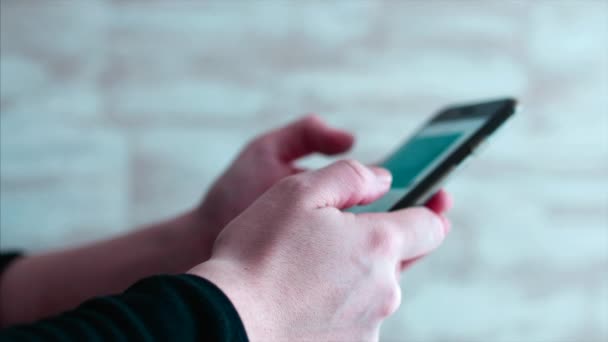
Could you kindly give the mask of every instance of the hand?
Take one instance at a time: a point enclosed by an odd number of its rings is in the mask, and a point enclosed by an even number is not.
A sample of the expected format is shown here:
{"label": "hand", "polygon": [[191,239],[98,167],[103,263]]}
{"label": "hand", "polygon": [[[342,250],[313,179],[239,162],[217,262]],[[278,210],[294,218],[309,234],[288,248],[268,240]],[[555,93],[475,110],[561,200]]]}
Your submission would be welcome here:
{"label": "hand", "polygon": [[[212,259],[192,269],[190,273],[209,279],[224,291],[237,308],[252,341],[288,341],[303,340],[316,341],[337,340],[342,341],[377,340],[381,322],[399,307],[401,295],[398,279],[401,272],[412,261],[436,248],[444,238],[448,229],[445,218],[423,206],[387,213],[370,213],[356,214],[340,211],[355,205],[367,204],[379,198],[390,188],[391,176],[386,170],[374,167],[366,167],[355,161],[340,161],[325,168],[288,177],[271,188],[220,233],[213,248]],[[445,211],[450,203],[443,192],[430,203],[437,212]]]}
{"label": "hand", "polygon": [[271,131],[256,138],[245,147],[225,173],[215,182],[199,207],[195,211],[196,217],[200,217],[198,226],[205,225],[205,243],[209,252],[212,244],[220,230],[229,222],[244,210],[276,182],[286,177],[302,171],[293,164],[296,160],[307,155],[317,152],[328,155],[333,155],[345,152],[352,146],[354,139],[352,135],[344,131],[328,127],[316,115],[309,115],[284,127]]}

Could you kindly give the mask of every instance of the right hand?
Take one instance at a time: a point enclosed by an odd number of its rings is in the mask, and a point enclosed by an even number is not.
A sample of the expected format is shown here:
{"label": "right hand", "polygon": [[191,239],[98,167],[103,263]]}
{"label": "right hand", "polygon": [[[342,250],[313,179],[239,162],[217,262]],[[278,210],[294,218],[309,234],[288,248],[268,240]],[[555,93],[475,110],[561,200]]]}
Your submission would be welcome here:
{"label": "right hand", "polygon": [[380,323],[395,311],[400,304],[401,292],[398,279],[402,270],[414,260],[436,248],[443,241],[448,229],[445,218],[426,208],[419,207],[384,213],[354,214],[340,211],[355,205],[367,204],[381,197],[390,187],[391,177],[387,170],[374,167],[367,167],[355,161],[339,161],[325,168],[287,177],[271,188],[221,232],[214,246],[211,259],[188,272],[211,280],[230,298],[241,316],[251,341],[345,341],[378,340]]}

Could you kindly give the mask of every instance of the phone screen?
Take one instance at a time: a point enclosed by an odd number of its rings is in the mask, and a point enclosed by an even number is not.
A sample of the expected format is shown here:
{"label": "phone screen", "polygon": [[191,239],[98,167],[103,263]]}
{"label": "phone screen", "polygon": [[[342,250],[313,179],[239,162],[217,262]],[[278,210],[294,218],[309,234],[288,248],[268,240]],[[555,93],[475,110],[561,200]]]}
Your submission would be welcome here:
{"label": "phone screen", "polygon": [[482,118],[473,118],[469,119],[458,119],[445,121],[431,122],[420,130],[410,139],[379,165],[386,168],[393,174],[393,180],[391,188],[388,193],[378,200],[368,205],[353,207],[348,211],[355,212],[384,212],[389,210],[411,189],[440,163],[455,149],[483,125],[486,120]]}

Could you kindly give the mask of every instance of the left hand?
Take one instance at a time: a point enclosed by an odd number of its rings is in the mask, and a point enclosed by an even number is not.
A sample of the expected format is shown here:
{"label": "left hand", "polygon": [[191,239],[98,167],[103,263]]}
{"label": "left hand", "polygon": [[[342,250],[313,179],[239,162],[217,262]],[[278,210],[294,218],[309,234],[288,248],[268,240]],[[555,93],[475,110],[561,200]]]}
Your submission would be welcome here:
{"label": "left hand", "polygon": [[353,135],[345,131],[329,127],[318,116],[308,115],[284,127],[266,133],[253,139],[240,153],[227,170],[212,186],[202,202],[194,212],[204,223],[205,244],[210,246],[202,246],[208,254],[216,237],[225,225],[241,213],[261,195],[278,181],[288,176],[304,171],[294,165],[295,160],[314,153],[321,153],[327,155],[335,155],[348,151],[354,143]]}

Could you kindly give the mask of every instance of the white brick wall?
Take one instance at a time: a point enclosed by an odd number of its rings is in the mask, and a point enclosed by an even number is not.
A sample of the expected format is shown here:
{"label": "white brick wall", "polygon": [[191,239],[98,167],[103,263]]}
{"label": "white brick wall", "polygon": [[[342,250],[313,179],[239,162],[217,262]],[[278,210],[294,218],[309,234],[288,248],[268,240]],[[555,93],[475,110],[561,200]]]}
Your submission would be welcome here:
{"label": "white brick wall", "polygon": [[[383,326],[382,341],[599,341],[608,339],[608,68],[608,1],[456,1],[416,2],[389,0],[383,1],[291,2],[278,1],[208,2],[1,1],[0,120],[0,246],[42,250],[112,235],[191,206],[250,136],[309,111],[321,113],[329,122],[355,131],[359,141],[352,155],[367,162],[379,159],[434,110],[451,102],[514,94],[522,100],[525,109],[478,158],[448,184],[455,200],[453,233],[441,249],[405,274],[402,308]],[[308,165],[322,165],[326,159],[311,158]]]}

